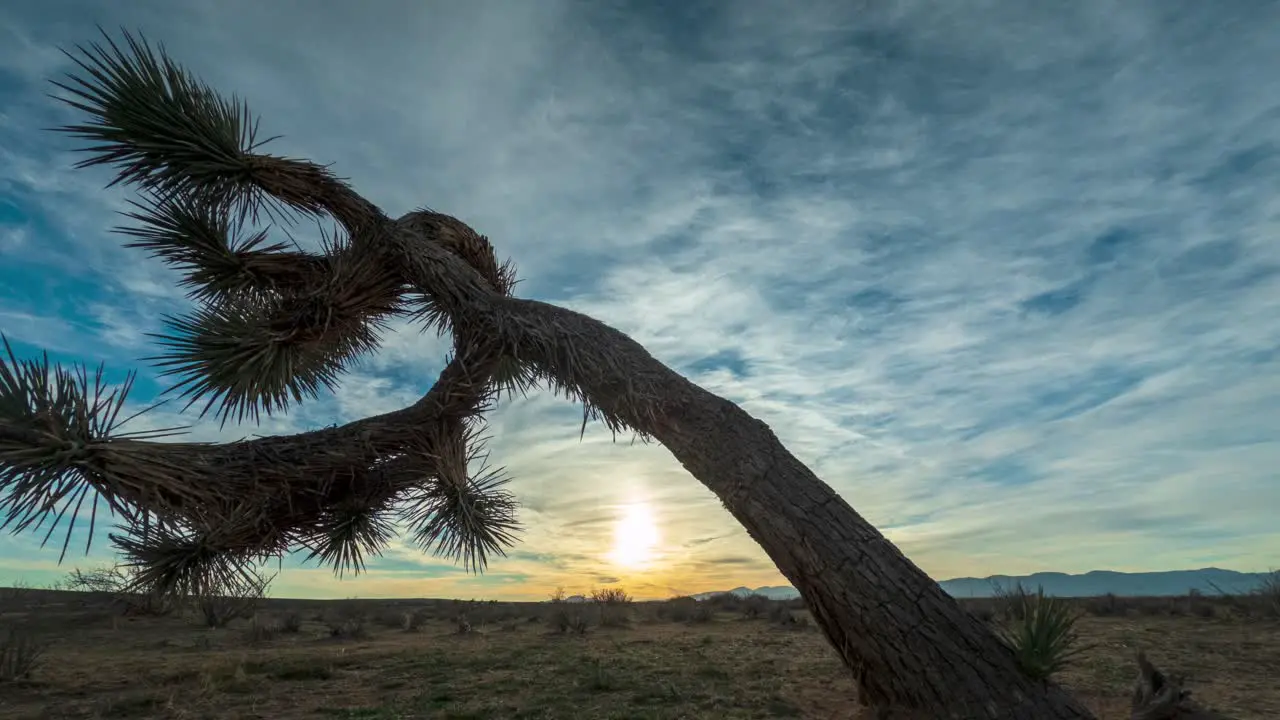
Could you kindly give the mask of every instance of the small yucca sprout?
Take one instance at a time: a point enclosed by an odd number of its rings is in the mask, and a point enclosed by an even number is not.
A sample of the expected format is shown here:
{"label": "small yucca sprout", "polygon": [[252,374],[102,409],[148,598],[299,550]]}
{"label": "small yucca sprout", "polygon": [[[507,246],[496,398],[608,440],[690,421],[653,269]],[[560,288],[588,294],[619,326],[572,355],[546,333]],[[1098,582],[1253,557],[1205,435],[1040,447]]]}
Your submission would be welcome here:
{"label": "small yucca sprout", "polygon": [[1045,595],[1042,587],[1034,594],[1021,594],[1011,622],[1002,634],[1005,641],[1014,651],[1018,665],[1028,677],[1043,682],[1067,666],[1076,657],[1088,648],[1079,645],[1079,637],[1075,629],[1078,614],[1068,601]]}

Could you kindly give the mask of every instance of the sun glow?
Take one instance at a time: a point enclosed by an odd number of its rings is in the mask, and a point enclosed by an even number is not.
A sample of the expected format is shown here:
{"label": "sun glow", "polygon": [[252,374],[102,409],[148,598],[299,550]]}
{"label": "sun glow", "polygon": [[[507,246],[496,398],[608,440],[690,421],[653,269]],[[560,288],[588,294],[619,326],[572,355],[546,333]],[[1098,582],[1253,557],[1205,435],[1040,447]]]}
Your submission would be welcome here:
{"label": "sun glow", "polygon": [[654,551],[659,541],[658,531],[649,506],[644,503],[633,503],[624,506],[623,512],[616,522],[614,533],[614,546],[610,554],[610,560],[620,566],[628,568],[640,568],[654,560]]}

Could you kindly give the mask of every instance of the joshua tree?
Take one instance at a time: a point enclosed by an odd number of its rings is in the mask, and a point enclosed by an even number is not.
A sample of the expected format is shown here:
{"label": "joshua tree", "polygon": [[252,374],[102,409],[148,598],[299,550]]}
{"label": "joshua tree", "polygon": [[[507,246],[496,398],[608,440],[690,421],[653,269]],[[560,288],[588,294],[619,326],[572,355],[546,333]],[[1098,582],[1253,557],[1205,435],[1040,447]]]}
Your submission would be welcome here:
{"label": "joshua tree", "polygon": [[[87,122],[58,129],[91,144],[77,167],[112,166],[117,178],[140,189],[127,242],[178,268],[197,310],[169,321],[159,362],[180,396],[222,419],[256,419],[333,387],[350,361],[375,349],[388,319],[405,316],[453,338],[452,356],[428,394],[404,409],[310,432],[218,444],[171,441],[167,431],[125,433],[121,413],[132,378],[115,389],[91,373],[9,355],[0,366],[0,509],[13,532],[45,529],[46,541],[69,511],[67,530],[86,506],[92,525],[99,500],[121,519],[112,540],[149,590],[197,595],[242,582],[254,562],[302,548],[340,572],[361,570],[364,557],[385,547],[399,517],[424,550],[450,557],[476,572],[517,538],[516,504],[500,471],[481,469],[481,417],[502,392],[523,393],[544,385],[582,403],[587,420],[660,442],[725,505],[801,593],[814,618],[856,678],[863,703],[900,718],[1089,718],[1091,712],[1056,684],[1032,681],[1018,670],[1013,653],[792,454],[764,423],[664,366],[627,335],[583,314],[513,295],[514,268],[498,261],[488,240],[454,217],[423,209],[392,219],[320,164],[263,153],[256,122],[241,101],[222,97],[145,40],[125,34],[125,43],[94,44],[69,55],[83,72],[56,84]],[[254,230],[260,217],[297,215],[336,223],[317,254],[268,240],[268,230]]]}

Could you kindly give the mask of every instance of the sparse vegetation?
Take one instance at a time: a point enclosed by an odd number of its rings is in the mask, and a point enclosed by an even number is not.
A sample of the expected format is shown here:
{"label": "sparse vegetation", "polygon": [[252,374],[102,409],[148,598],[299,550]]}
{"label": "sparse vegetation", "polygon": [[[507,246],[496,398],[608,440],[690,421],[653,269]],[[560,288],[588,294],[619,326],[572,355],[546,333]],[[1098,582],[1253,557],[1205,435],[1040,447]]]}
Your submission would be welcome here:
{"label": "sparse vegetation", "polygon": [[281,628],[279,624],[269,618],[255,614],[250,618],[248,626],[245,630],[244,637],[248,643],[253,644],[268,642],[276,638],[281,633]]}
{"label": "sparse vegetation", "polygon": [[[28,682],[10,683],[0,693],[0,715],[22,720],[50,717],[75,718],[266,717],[685,717],[700,720],[775,717],[840,717],[857,693],[846,671],[799,603],[770,600],[766,613],[752,620],[741,602],[734,611],[686,598],[627,604],[638,618],[627,632],[594,632],[597,602],[542,603],[323,601],[263,600],[256,617],[231,620],[227,630],[210,631],[173,618],[108,615],[111,599],[41,600],[35,636],[54,640]],[[1100,718],[1129,718],[1134,651],[1141,648],[1176,672],[1194,672],[1196,693],[1239,720],[1280,718],[1280,691],[1264,680],[1280,670],[1280,624],[1216,595],[1197,599],[1217,608],[1211,619],[1185,612],[1189,596],[1152,598],[1046,599],[1046,605],[1009,613],[1033,628],[1052,628],[1050,606],[1074,610],[1075,662],[1054,664],[1052,652],[1038,655],[1041,668],[1085,697]],[[463,612],[521,619],[474,626],[468,634],[457,635],[456,616]],[[1019,624],[996,613],[996,598],[961,600],[970,611],[989,610],[997,629]],[[395,614],[417,616],[415,634],[373,619]],[[570,613],[562,631],[523,621],[532,616],[545,623],[560,609]],[[332,643],[328,623],[311,621],[318,616],[336,622],[341,638],[358,637],[358,642]],[[289,617],[299,620],[296,633],[283,631]],[[1257,594],[1234,597],[1237,602],[1257,602]],[[27,612],[9,604],[0,613]],[[1039,603],[1038,594],[1026,593],[1026,602]],[[1142,614],[1138,607],[1154,607],[1159,613]],[[691,623],[694,610],[704,622]],[[1039,639],[1025,647],[1044,647]]]}
{"label": "sparse vegetation", "polygon": [[1261,585],[1252,594],[1260,616],[1276,619],[1280,619],[1280,570],[1273,570],[1264,579]]}
{"label": "sparse vegetation", "polygon": [[265,596],[267,588],[274,577],[264,577],[255,573],[247,573],[244,577],[233,583],[226,585],[221,592],[204,592],[195,598],[195,606],[204,625],[211,628],[223,628],[234,619],[253,617],[256,609]]}
{"label": "sparse vegetation", "polygon": [[280,621],[280,628],[283,633],[295,634],[301,631],[303,624],[303,618],[301,613],[295,611],[285,612]]}
{"label": "sparse vegetation", "polygon": [[67,590],[102,594],[110,597],[127,615],[150,616],[166,616],[175,611],[179,604],[177,597],[146,588],[139,580],[138,567],[116,564],[85,570],[75,567],[59,585]]}
{"label": "sparse vegetation", "polygon": [[351,601],[339,601],[330,611],[321,615],[321,619],[328,631],[329,636],[333,638],[350,639],[358,639],[366,637],[367,633],[366,625],[368,614],[366,607],[362,603]]}
{"label": "sparse vegetation", "polygon": [[632,598],[622,587],[597,589],[592,591],[591,598],[598,608],[600,625],[603,627],[618,628],[630,626],[631,616],[630,606],[632,602]]}
{"label": "sparse vegetation", "polygon": [[28,679],[39,664],[49,644],[32,631],[14,626],[0,627],[0,683]]}

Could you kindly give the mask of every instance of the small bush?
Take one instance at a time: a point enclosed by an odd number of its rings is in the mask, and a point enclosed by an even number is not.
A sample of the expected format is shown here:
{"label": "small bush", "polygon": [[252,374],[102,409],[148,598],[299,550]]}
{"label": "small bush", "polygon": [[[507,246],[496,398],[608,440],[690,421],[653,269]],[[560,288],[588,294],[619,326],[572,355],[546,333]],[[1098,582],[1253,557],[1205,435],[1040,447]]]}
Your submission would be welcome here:
{"label": "small bush", "polygon": [[1074,627],[1079,616],[1069,602],[1063,599],[1045,596],[1042,588],[1034,595],[1023,593],[1018,601],[1018,606],[1009,614],[1010,624],[1000,635],[1013,650],[1019,666],[1028,677],[1042,681],[1064,668],[1078,655],[1086,649],[1078,646],[1079,639]]}
{"label": "small bush", "polygon": [[743,598],[733,593],[719,593],[706,599],[701,602],[718,611],[735,613],[740,612],[743,604]]}
{"label": "small bush", "polygon": [[265,618],[261,618],[255,614],[251,619],[249,625],[244,631],[244,636],[246,641],[252,644],[257,644],[267,642],[274,640],[281,630],[281,625]]}
{"label": "small bush", "polygon": [[281,632],[293,634],[300,632],[303,622],[303,618],[301,614],[297,612],[289,612],[284,615],[280,622],[280,628]]}
{"label": "small bush", "polygon": [[554,632],[561,634],[571,634],[585,635],[589,627],[589,623],[581,605],[575,607],[568,603],[560,602],[555,604],[548,618],[548,624]]}
{"label": "small bush", "polygon": [[426,623],[430,619],[426,609],[418,608],[403,614],[401,628],[407,632],[414,632],[420,630]]}
{"label": "small bush", "polygon": [[474,631],[466,613],[462,613],[455,618],[456,628],[456,632],[460,635],[469,634]]}
{"label": "small bush", "polygon": [[1280,618],[1280,570],[1276,570],[1267,574],[1258,588],[1250,595],[1254,602],[1253,604],[1258,614],[1264,617]]}
{"label": "small bush", "polygon": [[767,615],[774,604],[766,597],[762,595],[753,593],[742,599],[740,610],[746,619],[757,619]]}
{"label": "small bush", "polygon": [[630,612],[629,608],[624,605],[610,605],[606,604],[599,606],[600,616],[600,625],[603,627],[620,628],[629,626],[631,621]]}
{"label": "small bush", "polygon": [[698,606],[698,601],[690,597],[681,596],[672,598],[666,601],[659,607],[657,612],[659,618],[665,618],[677,623],[690,622]]}
{"label": "small bush", "polygon": [[614,605],[631,603],[632,599],[622,587],[610,588],[597,589],[592,591],[591,599],[597,603]]}
{"label": "small bush", "polygon": [[84,571],[76,568],[65,578],[57,583],[64,590],[94,593],[107,595],[122,608],[124,615],[166,617],[179,607],[174,596],[155,593],[136,593],[137,568],[118,564]]}
{"label": "small bush", "polygon": [[632,599],[623,588],[605,588],[592,591],[591,597],[598,607],[601,627],[627,627],[630,623],[630,606]]}
{"label": "small bush", "polygon": [[689,622],[697,624],[708,623],[714,621],[716,609],[711,605],[705,602],[698,602],[693,609]]}
{"label": "small bush", "polygon": [[366,620],[368,616],[367,609],[363,604],[353,601],[344,601],[323,617],[322,621],[326,626],[331,637],[337,638],[354,639],[362,638],[367,636]]}
{"label": "small bush", "polygon": [[0,681],[13,681],[27,679],[39,664],[48,644],[28,631],[13,627],[0,631]]}
{"label": "small bush", "polygon": [[1094,598],[1087,603],[1086,607],[1089,613],[1095,616],[1104,617],[1119,616],[1125,614],[1125,608],[1117,596],[1113,593],[1108,593],[1100,597]]}
{"label": "small bush", "polygon": [[216,593],[211,592],[202,594],[195,598],[196,607],[206,627],[215,628],[224,627],[233,620],[245,617],[252,617],[263,599],[274,576],[264,577],[256,573],[249,573]]}

